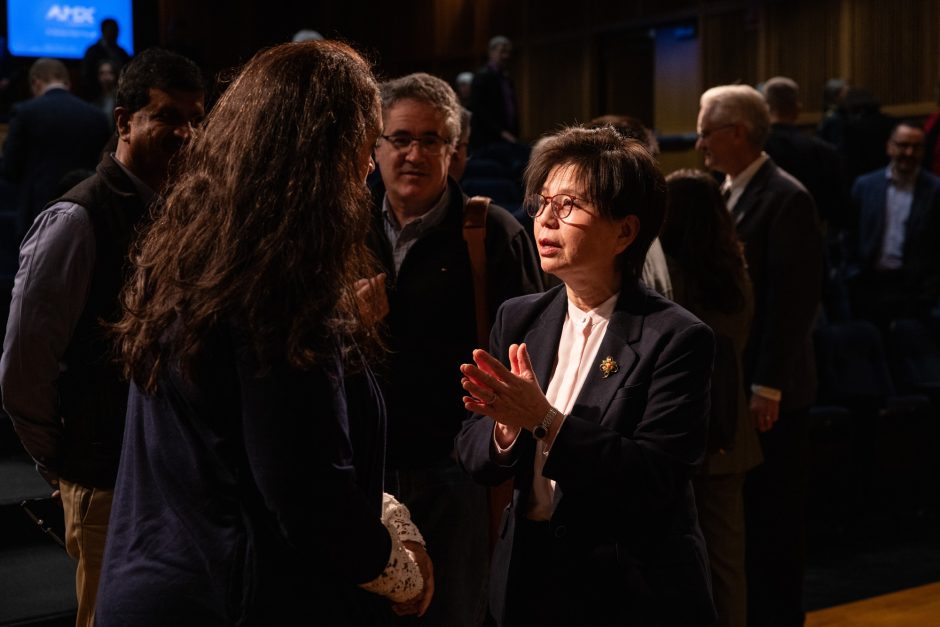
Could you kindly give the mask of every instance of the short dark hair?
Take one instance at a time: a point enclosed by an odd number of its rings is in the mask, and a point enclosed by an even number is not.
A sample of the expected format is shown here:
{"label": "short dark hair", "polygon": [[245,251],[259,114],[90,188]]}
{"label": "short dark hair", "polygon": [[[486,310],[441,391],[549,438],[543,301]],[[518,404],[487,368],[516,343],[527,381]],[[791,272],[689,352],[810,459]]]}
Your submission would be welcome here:
{"label": "short dark hair", "polygon": [[150,48],[140,53],[122,68],[118,82],[115,98],[115,107],[123,107],[133,113],[146,106],[150,99],[149,89],[153,88],[165,91],[177,90],[187,92],[205,92],[205,84],[201,71],[193,61],[179,54],[158,48]]}
{"label": "short dark hair", "polygon": [[624,273],[637,279],[640,275],[649,246],[658,235],[664,220],[666,201],[665,180],[654,159],[642,142],[623,137],[613,127],[606,126],[600,128],[568,127],[539,141],[525,170],[526,195],[540,192],[551,171],[558,166],[569,165],[574,167],[590,202],[595,205],[602,216],[617,221],[629,215],[635,215],[641,224],[634,242],[619,257],[618,264]]}
{"label": "short dark hair", "polygon": [[782,76],[775,76],[766,81],[761,90],[768,105],[770,112],[783,117],[789,117],[798,115],[800,108],[799,86],[793,79]]}
{"label": "short dark hair", "polygon": [[29,82],[38,81],[45,83],[60,82],[67,84],[69,83],[69,74],[67,68],[60,60],[51,58],[39,58],[30,67],[28,71],[28,78]]}

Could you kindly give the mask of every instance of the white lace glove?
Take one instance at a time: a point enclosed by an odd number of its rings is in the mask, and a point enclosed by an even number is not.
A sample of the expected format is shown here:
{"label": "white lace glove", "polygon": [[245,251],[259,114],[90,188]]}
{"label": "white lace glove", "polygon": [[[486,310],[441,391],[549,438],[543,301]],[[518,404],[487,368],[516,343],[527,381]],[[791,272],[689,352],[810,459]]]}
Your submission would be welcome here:
{"label": "white lace glove", "polygon": [[386,567],[376,579],[359,585],[364,589],[387,598],[398,604],[412,599],[422,592],[424,585],[423,578],[413,552],[403,546],[402,541],[414,541],[424,545],[424,539],[410,519],[410,514],[405,506],[386,493],[383,497],[382,514],[382,522],[389,531],[392,542],[391,552]]}
{"label": "white lace glove", "polygon": [[411,520],[408,508],[403,504],[399,502],[391,495],[387,493],[383,493],[382,515],[381,517],[383,524],[391,531],[393,528],[401,541],[412,541],[426,547],[426,544],[420,532]]}

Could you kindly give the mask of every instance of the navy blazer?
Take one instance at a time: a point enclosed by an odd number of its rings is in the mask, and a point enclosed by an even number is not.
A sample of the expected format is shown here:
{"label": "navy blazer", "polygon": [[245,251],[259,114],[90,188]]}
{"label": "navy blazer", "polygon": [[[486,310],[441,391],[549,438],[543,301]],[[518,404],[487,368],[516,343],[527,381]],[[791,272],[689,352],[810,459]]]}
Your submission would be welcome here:
{"label": "navy blazer", "polygon": [[[940,178],[921,169],[916,179],[911,209],[905,230],[905,239],[903,247],[903,270],[909,285],[917,287],[925,299],[936,299],[940,277],[940,255],[936,244],[940,241]],[[853,185],[852,196],[857,208],[857,221],[850,240],[849,261],[849,276],[867,273],[874,269],[882,250],[886,213],[886,201],[888,185],[887,169],[883,168],[859,177]]]}
{"label": "navy blazer", "polygon": [[498,71],[485,65],[474,74],[469,108],[473,112],[472,131],[470,139],[472,148],[483,147],[502,140],[501,132],[506,131],[518,136],[518,107],[514,87],[511,87],[510,94],[516,113],[511,119],[506,108],[505,95],[503,91],[503,78]]}
{"label": "navy blazer", "polygon": [[3,149],[2,171],[5,178],[19,184],[17,229],[20,237],[24,235],[44,205],[55,197],[57,187],[64,175],[75,169],[87,169],[91,175],[100,160],[101,153],[111,133],[107,117],[96,107],[83,101],[63,88],[53,88],[38,97],[16,105],[10,121],[9,130]]}
{"label": "navy blazer", "polygon": [[[632,281],[623,287],[593,367],[571,411],[557,435],[542,474],[556,481],[555,510],[550,523],[554,545],[545,549],[553,554],[564,594],[544,599],[561,616],[575,616],[583,624],[628,623],[655,617],[655,624],[684,625],[710,624],[714,619],[706,550],[698,524],[690,478],[705,452],[714,338],[709,328],[687,311]],[[516,521],[525,515],[531,489],[536,440],[523,430],[506,464],[497,460],[492,442],[494,421],[476,414],[467,421],[456,441],[460,463],[481,483],[492,485],[514,478],[514,497],[505,511],[492,561],[491,611],[500,625],[504,619]],[[491,353],[506,362],[509,344],[526,341],[540,385],[545,389],[551,376],[568,302],[563,284],[543,294],[512,298],[500,308],[491,336]],[[609,356],[617,362],[619,370],[605,378],[598,364]]]}
{"label": "navy blazer", "polygon": [[813,199],[801,183],[769,159],[757,170],[733,209],[738,234],[743,243],[754,294],[755,311],[744,361],[745,383],[768,386],[782,391],[781,411],[798,410],[809,407],[815,399],[816,381],[812,331],[820,303],[823,271],[822,240]]}

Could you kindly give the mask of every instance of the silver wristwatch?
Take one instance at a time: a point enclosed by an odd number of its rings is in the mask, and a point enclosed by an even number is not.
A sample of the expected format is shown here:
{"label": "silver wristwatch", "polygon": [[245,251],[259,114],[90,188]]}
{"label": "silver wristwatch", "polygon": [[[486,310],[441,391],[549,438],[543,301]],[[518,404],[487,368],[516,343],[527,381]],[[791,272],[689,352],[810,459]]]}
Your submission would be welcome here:
{"label": "silver wristwatch", "polygon": [[535,426],[532,430],[533,437],[538,440],[544,439],[547,435],[550,427],[554,421],[561,413],[552,406],[546,413],[540,424]]}

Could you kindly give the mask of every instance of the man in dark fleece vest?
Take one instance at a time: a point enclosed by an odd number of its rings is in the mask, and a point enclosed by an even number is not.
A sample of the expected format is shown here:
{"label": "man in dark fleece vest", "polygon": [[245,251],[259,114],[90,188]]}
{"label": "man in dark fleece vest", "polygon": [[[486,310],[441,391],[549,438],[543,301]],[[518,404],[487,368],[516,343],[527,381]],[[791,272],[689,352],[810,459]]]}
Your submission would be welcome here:
{"label": "man in dark fleece vest", "polygon": [[127,272],[130,245],[148,221],[151,206],[166,183],[171,159],[189,138],[204,115],[204,83],[199,69],[188,59],[163,50],[150,49],[129,63],[119,79],[114,112],[117,134],[116,151],[104,154],[95,174],[52,202],[34,223],[20,249],[20,264],[15,283],[0,369],[0,391],[19,438],[61,500],[65,514],[67,551],[76,561],[77,625],[93,625],[96,593],[124,427],[128,387],[113,359],[114,347],[105,325],[120,318],[119,294]]}

